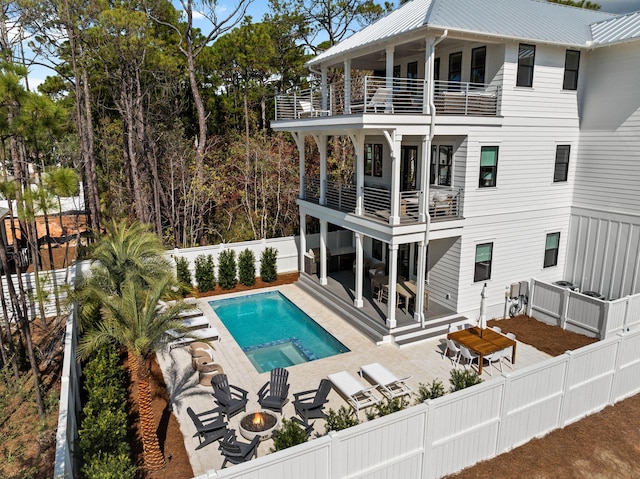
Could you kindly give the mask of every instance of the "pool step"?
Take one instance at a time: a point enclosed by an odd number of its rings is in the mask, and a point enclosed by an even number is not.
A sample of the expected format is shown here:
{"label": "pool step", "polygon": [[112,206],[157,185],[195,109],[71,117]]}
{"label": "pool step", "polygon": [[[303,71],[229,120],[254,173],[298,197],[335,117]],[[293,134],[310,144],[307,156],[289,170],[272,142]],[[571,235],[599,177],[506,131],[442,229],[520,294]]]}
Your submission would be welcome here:
{"label": "pool step", "polygon": [[384,341],[384,337],[389,335],[389,332],[385,325],[379,323],[356,308],[349,302],[325,288],[305,275],[301,275],[295,284],[313,296],[321,300],[323,304],[348,321],[350,324],[377,343]]}

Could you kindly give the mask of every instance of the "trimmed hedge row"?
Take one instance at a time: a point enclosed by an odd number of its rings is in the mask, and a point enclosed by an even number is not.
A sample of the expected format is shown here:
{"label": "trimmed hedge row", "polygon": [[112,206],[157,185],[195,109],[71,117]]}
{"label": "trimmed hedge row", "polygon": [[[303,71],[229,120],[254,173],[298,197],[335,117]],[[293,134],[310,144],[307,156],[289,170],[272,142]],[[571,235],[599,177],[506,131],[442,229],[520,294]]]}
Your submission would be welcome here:
{"label": "trimmed hedge row", "polygon": [[[234,250],[222,250],[218,256],[217,283],[222,289],[231,289],[239,282],[246,286],[254,286],[256,277],[256,262],[254,253],[247,248],[236,257]],[[195,270],[195,280],[199,292],[212,291],[216,285],[216,270],[212,254],[206,255],[202,254],[196,257],[194,262]],[[277,280],[277,248],[266,248],[262,253],[260,259],[260,275],[263,282],[273,282]],[[176,271],[178,280],[184,286],[182,290],[183,294],[189,291],[188,287],[192,286],[188,260],[183,257],[176,257]]]}
{"label": "trimmed hedge row", "polygon": [[82,476],[88,479],[133,479],[137,472],[132,460],[130,446],[127,440],[127,404],[126,377],[124,369],[120,365],[120,361],[114,345],[99,349],[83,368],[84,376],[84,389],[87,399],[82,411],[82,419],[79,431],[79,448],[83,463]]}

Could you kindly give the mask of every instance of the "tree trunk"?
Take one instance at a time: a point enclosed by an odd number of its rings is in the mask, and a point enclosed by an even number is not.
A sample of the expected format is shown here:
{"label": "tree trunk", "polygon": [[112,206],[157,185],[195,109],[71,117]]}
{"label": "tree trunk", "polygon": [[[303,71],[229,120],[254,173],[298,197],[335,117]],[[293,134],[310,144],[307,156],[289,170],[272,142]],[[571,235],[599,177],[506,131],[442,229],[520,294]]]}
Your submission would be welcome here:
{"label": "tree trunk", "polygon": [[197,82],[196,75],[195,58],[191,42],[187,42],[187,48],[186,53],[190,84],[198,119],[198,134],[195,159],[195,164],[197,179],[200,180],[202,176],[202,168],[207,139],[207,117],[203,100],[200,93]]}
{"label": "tree trunk", "polygon": [[155,421],[153,415],[151,393],[150,385],[149,381],[150,373],[147,360],[130,351],[129,354],[135,356],[137,381],[138,381],[138,401],[139,417],[143,447],[144,464],[146,469],[150,471],[156,471],[164,468],[166,464],[161,450],[156,432]]}

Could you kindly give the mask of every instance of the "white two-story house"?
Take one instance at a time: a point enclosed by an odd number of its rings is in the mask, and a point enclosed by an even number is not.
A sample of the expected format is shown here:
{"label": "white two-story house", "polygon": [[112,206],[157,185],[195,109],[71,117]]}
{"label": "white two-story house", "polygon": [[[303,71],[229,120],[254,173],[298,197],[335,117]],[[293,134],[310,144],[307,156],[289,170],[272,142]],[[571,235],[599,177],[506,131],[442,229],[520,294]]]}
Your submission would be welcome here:
{"label": "white two-story house", "polygon": [[[640,113],[640,13],[621,16],[533,0],[413,0],[309,61],[308,68],[323,79],[319,89],[290,92],[277,98],[273,129],[290,132],[298,144],[300,169],[300,268],[304,271],[308,218],[319,220],[320,242],[313,259],[318,268],[309,278],[328,291],[345,292],[352,306],[369,317],[382,338],[394,338],[400,343],[444,331],[447,323],[478,316],[481,290],[486,283],[490,317],[502,317],[508,285],[533,277],[549,281],[566,280],[612,298],[640,290],[640,218]],[[351,140],[355,152],[352,182],[335,179],[327,169],[329,138],[340,135]],[[336,229],[351,231],[350,244],[332,248],[327,244],[328,231]],[[316,142],[320,165],[309,165],[305,157],[305,140]],[[333,255],[351,254],[347,261],[333,261]]]}

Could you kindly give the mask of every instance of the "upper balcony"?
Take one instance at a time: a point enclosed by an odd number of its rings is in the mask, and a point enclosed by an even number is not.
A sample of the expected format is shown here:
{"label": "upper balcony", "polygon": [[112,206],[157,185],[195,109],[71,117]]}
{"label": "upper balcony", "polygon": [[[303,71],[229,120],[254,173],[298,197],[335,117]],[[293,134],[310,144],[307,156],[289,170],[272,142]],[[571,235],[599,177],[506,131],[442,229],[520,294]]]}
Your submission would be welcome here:
{"label": "upper balcony", "polygon": [[[377,114],[394,115],[398,114],[429,115],[431,108],[429,104],[429,91],[427,81],[422,79],[396,78],[368,76],[354,78],[346,83],[342,80],[329,84],[325,100],[320,90],[314,89],[297,90],[275,97],[275,121],[356,114]],[[496,85],[462,82],[434,81],[433,102],[437,115],[484,116],[499,116],[500,87]]]}

